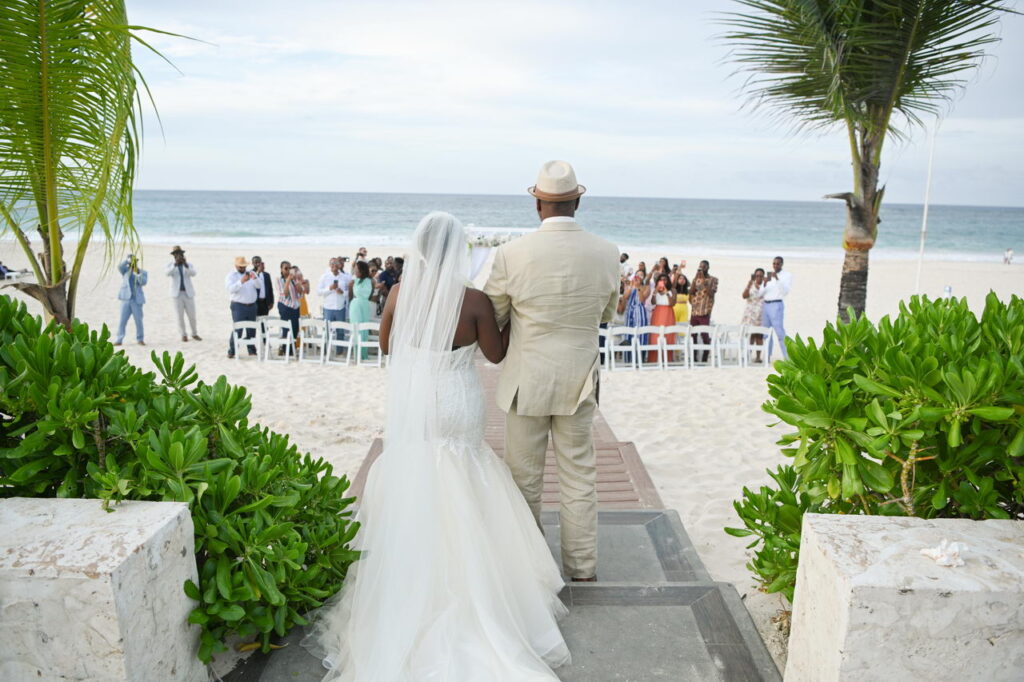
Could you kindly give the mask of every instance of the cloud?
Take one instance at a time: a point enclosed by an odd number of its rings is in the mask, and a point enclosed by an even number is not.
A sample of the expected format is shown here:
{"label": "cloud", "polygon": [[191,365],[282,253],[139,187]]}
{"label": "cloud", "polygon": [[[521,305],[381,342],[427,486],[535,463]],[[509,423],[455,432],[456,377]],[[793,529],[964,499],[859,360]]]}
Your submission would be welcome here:
{"label": "cloud", "polygon": [[[824,192],[847,180],[849,162],[842,134],[791,136],[763,116],[744,110],[714,22],[714,11],[725,9],[720,1],[622,3],[609,0],[562,2],[411,2],[343,3],[309,0],[299,3],[180,0],[172,4],[150,0],[131,4],[132,21],[198,38],[206,43],[152,35],[152,42],[180,68],[182,76],[140,49],[135,54],[154,92],[167,133],[166,145],[150,124],[142,186],[277,189],[399,189],[404,191],[495,192],[518,186],[520,169],[559,155],[590,164],[608,194],[623,194],[789,198],[821,192],[797,184],[822,180],[823,169],[835,169]],[[1013,37],[1024,33],[1024,24],[1006,22],[1007,55],[990,61],[944,123],[938,140],[950,164],[936,172],[953,174],[981,156],[990,159],[969,196],[952,189],[953,201],[976,204],[980,186],[987,202],[1016,203],[1022,167],[1019,88],[1012,88],[1021,67]],[[919,131],[909,144],[889,146],[882,166],[887,178],[919,175],[927,160]],[[893,183],[889,196],[901,197],[901,183]],[[425,177],[422,169],[432,163],[437,170]],[[205,175],[195,167],[217,169]]]}

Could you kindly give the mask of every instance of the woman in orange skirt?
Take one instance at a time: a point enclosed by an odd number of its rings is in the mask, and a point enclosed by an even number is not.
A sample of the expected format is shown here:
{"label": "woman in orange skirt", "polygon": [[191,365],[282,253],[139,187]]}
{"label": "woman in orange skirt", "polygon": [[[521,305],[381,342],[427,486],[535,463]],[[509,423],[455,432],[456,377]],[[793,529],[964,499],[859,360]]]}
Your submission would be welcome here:
{"label": "woman in orange skirt", "polygon": [[[676,320],[674,308],[676,304],[676,294],[670,283],[670,278],[668,274],[662,274],[657,277],[657,282],[654,288],[653,299],[654,306],[650,321],[650,325],[669,327],[676,324]],[[648,351],[647,363],[658,362],[658,351]],[[671,344],[675,343],[675,334],[665,334],[666,343]],[[651,343],[656,343],[658,334],[651,334]]]}

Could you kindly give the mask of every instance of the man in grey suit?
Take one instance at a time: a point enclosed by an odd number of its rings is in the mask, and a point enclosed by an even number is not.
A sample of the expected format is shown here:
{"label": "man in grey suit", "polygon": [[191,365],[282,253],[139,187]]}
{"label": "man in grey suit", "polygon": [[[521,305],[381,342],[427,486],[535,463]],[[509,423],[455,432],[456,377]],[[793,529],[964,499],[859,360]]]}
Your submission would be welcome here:
{"label": "man in grey suit", "polygon": [[576,581],[595,581],[597,568],[597,515],[596,460],[592,439],[592,421],[597,405],[599,373],[599,325],[612,319],[618,299],[619,277],[619,252],[616,246],[583,230],[573,218],[585,188],[578,184],[571,164],[553,160],[543,165],[536,185],[527,190],[534,196],[541,225],[536,232],[499,247],[485,291],[494,305],[500,329],[511,323],[509,347],[497,388],[497,405],[506,412],[506,463],[539,524],[545,455],[550,434],[555,452],[559,478],[562,560],[566,575]]}
{"label": "man in grey suit", "polygon": [[198,341],[202,340],[197,332],[195,302],[195,294],[192,279],[197,274],[194,265],[187,262],[184,250],[179,246],[175,246],[171,253],[175,260],[166,266],[165,273],[170,279],[169,293],[174,303],[179,329],[184,343],[190,340],[186,332],[185,317],[187,313],[192,333],[192,338]]}
{"label": "man in grey suit", "polygon": [[143,306],[145,302],[145,295],[142,288],[148,283],[148,272],[139,268],[138,258],[134,255],[130,255],[117,267],[122,276],[122,283],[118,293],[118,298],[121,302],[121,310],[119,324],[114,343],[115,347],[121,345],[125,335],[127,322],[130,317],[134,318],[138,343],[144,346]]}

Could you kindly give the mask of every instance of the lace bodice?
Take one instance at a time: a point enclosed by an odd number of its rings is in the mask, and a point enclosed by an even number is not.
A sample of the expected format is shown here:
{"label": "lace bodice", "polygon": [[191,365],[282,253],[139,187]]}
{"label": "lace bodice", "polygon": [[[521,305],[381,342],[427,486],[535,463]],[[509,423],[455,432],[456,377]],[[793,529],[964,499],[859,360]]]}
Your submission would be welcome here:
{"label": "lace bodice", "polygon": [[486,412],[482,387],[474,361],[477,344],[474,343],[451,352],[448,357],[449,364],[439,382],[437,401],[437,414],[440,435],[447,440],[468,442],[475,445],[483,441]]}

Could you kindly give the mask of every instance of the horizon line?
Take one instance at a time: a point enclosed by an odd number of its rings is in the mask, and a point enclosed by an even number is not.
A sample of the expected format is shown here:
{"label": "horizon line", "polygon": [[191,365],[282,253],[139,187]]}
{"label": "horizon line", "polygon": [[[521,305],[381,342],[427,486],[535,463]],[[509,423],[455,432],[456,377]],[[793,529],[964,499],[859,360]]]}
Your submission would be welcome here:
{"label": "horizon line", "polygon": [[[314,194],[366,194],[387,196],[392,195],[486,197],[530,197],[528,193],[521,194],[430,192],[401,191],[397,192],[370,191],[316,190],[221,189],[196,189],[136,188],[132,191],[157,192],[263,193]],[[591,194],[591,198],[610,199],[639,199],[687,201],[729,201],[771,203],[808,203],[829,202],[837,204],[841,203],[834,199],[827,199],[823,197],[819,200],[801,199],[768,199],[652,196],[600,195]],[[963,208],[993,208],[1024,209],[1024,205],[940,203],[930,202],[929,206],[937,206]],[[893,201],[882,205],[905,206],[924,206],[923,202],[914,203]]]}

